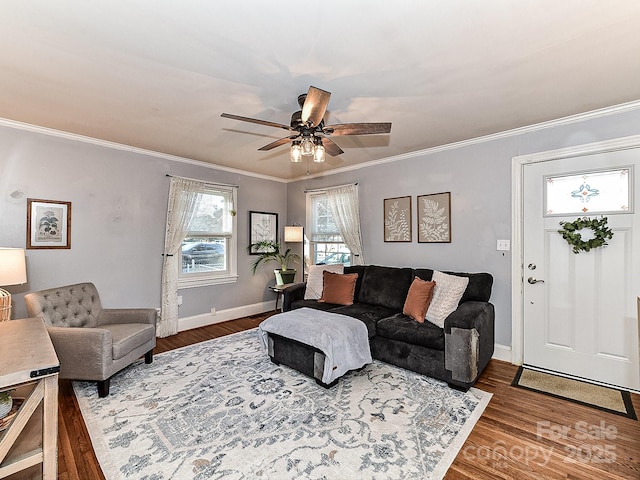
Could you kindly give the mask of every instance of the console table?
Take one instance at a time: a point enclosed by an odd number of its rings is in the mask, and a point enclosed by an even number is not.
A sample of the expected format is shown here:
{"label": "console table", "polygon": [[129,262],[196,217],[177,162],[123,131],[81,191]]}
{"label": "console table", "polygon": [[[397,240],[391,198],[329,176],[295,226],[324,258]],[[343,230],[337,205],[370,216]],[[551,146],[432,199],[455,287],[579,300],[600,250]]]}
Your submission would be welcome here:
{"label": "console table", "polygon": [[13,398],[24,398],[19,409],[11,421],[0,433],[0,478],[56,480],[57,474],[58,381],[59,362],[45,326],[40,319],[33,318],[0,322],[0,391],[10,390]]}

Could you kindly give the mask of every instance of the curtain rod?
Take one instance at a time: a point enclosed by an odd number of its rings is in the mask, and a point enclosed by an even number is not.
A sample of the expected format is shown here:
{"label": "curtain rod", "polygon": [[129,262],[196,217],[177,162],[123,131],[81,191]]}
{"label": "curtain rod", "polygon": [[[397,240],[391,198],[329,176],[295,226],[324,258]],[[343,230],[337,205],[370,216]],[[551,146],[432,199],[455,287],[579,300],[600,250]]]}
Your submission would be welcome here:
{"label": "curtain rod", "polygon": [[237,185],[220,183],[216,183],[203,180],[199,179],[192,178],[167,174],[166,173],[166,177],[177,178],[205,183],[206,185],[217,186],[224,186],[238,188],[240,187]]}
{"label": "curtain rod", "polygon": [[304,193],[318,192],[338,188],[355,185],[356,187],[358,184],[358,182],[354,182],[356,183],[352,183],[334,186],[321,188],[313,189],[306,189],[305,188]]}

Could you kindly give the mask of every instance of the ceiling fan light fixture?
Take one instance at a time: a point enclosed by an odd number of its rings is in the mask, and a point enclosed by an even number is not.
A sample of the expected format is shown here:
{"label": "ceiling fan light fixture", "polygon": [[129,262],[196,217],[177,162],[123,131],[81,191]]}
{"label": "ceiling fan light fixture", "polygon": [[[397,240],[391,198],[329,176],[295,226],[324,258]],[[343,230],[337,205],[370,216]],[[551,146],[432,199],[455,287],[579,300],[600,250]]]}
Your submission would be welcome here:
{"label": "ceiling fan light fixture", "polygon": [[320,143],[319,143],[315,145],[314,150],[314,156],[313,161],[317,163],[323,163],[325,160],[325,147]]}
{"label": "ceiling fan light fixture", "polygon": [[290,158],[292,163],[300,163],[302,160],[302,148],[299,142],[293,142],[290,152]]}
{"label": "ceiling fan light fixture", "polygon": [[302,140],[301,145],[302,151],[302,155],[310,156],[314,154],[314,144],[313,140],[309,137],[304,137]]}

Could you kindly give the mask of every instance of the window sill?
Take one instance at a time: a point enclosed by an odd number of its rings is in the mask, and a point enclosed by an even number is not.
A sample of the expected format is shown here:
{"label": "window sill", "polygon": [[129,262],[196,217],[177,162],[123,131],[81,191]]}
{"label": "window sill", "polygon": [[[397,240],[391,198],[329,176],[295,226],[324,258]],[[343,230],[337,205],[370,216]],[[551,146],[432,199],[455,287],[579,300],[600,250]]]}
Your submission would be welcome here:
{"label": "window sill", "polygon": [[229,275],[229,276],[213,278],[212,277],[202,278],[185,278],[179,279],[178,284],[178,289],[183,289],[224,284],[235,283],[238,279],[238,275]]}

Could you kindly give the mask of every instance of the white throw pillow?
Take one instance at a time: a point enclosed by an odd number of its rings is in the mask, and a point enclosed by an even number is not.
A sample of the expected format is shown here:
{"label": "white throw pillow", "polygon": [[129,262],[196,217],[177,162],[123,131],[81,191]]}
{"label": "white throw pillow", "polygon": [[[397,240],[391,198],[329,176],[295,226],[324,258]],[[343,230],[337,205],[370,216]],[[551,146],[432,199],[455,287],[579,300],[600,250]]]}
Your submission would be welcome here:
{"label": "white throw pillow", "polygon": [[426,314],[426,320],[444,329],[444,323],[449,314],[456,310],[457,306],[469,283],[469,278],[446,274],[439,271],[434,271],[432,279],[436,283],[431,303]]}
{"label": "white throw pillow", "polygon": [[317,300],[321,298],[323,290],[323,271],[328,271],[332,273],[337,273],[342,274],[344,271],[344,264],[331,264],[327,265],[310,265],[304,297],[305,300]]}

